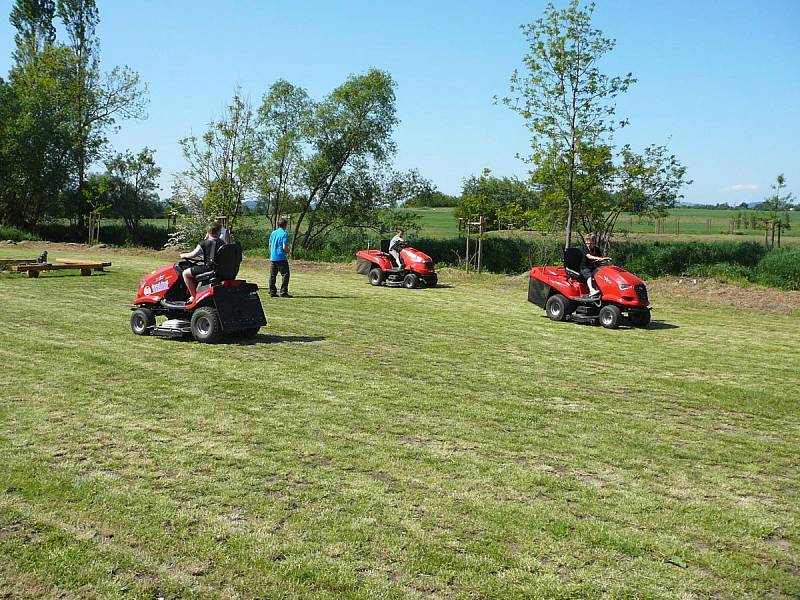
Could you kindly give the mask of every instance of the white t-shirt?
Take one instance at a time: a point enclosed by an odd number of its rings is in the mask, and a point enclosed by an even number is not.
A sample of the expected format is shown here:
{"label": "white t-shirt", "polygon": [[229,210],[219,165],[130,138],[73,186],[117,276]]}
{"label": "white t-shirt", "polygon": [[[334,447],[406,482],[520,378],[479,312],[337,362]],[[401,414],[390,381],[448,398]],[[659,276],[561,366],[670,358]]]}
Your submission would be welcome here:
{"label": "white t-shirt", "polygon": [[404,242],[405,240],[399,235],[395,235],[391,240],[389,244],[389,248],[391,252],[393,250],[399,253],[399,249],[394,248],[395,243],[399,241]]}

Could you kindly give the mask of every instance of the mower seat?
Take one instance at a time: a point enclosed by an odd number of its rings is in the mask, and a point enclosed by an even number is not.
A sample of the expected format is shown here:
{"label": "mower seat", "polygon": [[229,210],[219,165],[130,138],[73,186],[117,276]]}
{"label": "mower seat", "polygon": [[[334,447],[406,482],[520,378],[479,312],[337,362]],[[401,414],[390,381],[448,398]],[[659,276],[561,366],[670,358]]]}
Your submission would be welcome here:
{"label": "mower seat", "polygon": [[382,239],[381,241],[380,239],[380,251],[383,253],[388,254],[390,249],[390,240],[386,240]]}
{"label": "mower seat", "polygon": [[571,278],[582,282],[585,281],[585,277],[581,274],[580,270],[585,260],[585,253],[579,248],[571,247],[565,249],[562,254],[565,270],[568,278]]}
{"label": "mower seat", "polygon": [[242,254],[241,245],[238,243],[225,244],[218,249],[214,258],[213,270],[198,275],[195,279],[198,284],[205,282],[231,280],[235,279],[238,273],[242,259]]}

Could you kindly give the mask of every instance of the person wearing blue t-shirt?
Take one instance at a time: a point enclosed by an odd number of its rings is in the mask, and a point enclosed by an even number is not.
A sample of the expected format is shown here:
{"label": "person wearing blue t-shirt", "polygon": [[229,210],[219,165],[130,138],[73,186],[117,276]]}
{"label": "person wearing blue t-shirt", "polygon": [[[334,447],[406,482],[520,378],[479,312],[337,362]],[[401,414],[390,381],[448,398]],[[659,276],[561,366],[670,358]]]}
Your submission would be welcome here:
{"label": "person wearing blue t-shirt", "polygon": [[287,221],[285,218],[280,218],[277,224],[277,228],[271,233],[269,240],[271,267],[269,282],[269,293],[271,297],[275,297],[279,294],[276,285],[277,275],[280,271],[282,278],[280,293],[280,297],[291,297],[288,290],[290,274],[287,251],[288,249],[288,235],[286,231]]}

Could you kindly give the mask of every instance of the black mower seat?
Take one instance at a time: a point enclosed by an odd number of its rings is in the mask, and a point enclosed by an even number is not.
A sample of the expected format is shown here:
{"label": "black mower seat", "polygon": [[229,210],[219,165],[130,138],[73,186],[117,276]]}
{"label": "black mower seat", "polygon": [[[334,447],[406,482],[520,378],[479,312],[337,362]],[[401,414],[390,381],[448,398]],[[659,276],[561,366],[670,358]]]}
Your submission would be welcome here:
{"label": "black mower seat", "polygon": [[585,277],[581,274],[580,270],[585,261],[585,255],[582,249],[574,247],[570,247],[565,249],[562,254],[563,257],[564,267],[568,277],[581,281],[585,281]]}
{"label": "black mower seat", "polygon": [[390,245],[390,240],[386,240],[382,239],[381,241],[380,239],[380,251],[387,254],[389,253]]}
{"label": "black mower seat", "polygon": [[196,276],[195,280],[198,283],[215,280],[219,281],[235,279],[238,273],[242,259],[242,252],[240,243],[236,243],[226,244],[219,247],[214,258],[213,269]]}

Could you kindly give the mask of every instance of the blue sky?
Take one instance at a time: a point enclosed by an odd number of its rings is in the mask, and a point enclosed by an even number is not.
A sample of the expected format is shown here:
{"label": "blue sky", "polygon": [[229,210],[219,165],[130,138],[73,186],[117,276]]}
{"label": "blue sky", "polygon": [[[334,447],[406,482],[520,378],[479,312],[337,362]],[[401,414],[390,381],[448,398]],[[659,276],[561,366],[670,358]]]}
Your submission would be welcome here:
{"label": "blue sky", "polygon": [[[397,169],[417,168],[447,193],[459,193],[462,179],[490,167],[496,174],[525,176],[528,167],[514,156],[528,151],[528,135],[520,118],[491,99],[506,92],[511,71],[519,65],[526,48],[518,25],[540,17],[545,1],[408,0],[404,2],[349,1],[195,0],[99,0],[102,67],[126,64],[138,71],[150,89],[149,119],[125,122],[112,140],[117,149],[152,147],[163,170],[162,195],[168,195],[172,174],[184,167],[177,140],[191,132],[199,133],[222,108],[238,83],[256,104],[272,82],[283,77],[319,98],[350,75],[375,67],[389,71],[398,83]],[[649,143],[667,143],[687,167],[694,183],[684,190],[687,202],[705,203],[754,201],[763,198],[778,173],[784,173],[794,194],[800,197],[800,68],[796,62],[800,52],[800,4],[797,0],[749,1],[692,1],[617,0],[599,2],[594,23],[617,42],[617,48],[604,64],[607,73],[633,72],[639,81],[618,104],[618,112],[632,122],[616,139],[640,148]],[[12,0],[0,0],[0,74],[10,67],[14,33],[7,19]]]}

